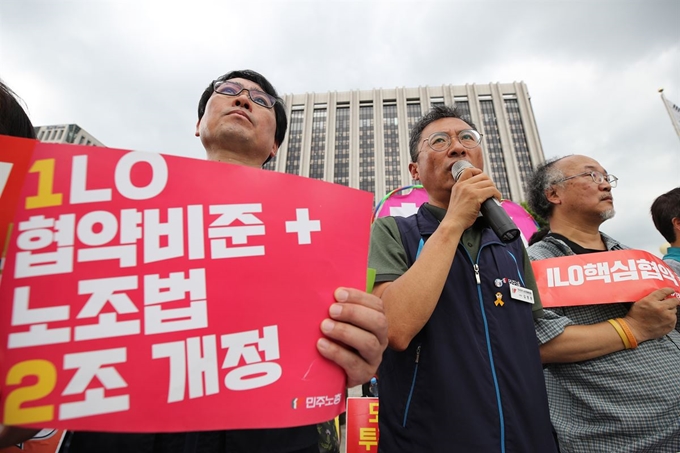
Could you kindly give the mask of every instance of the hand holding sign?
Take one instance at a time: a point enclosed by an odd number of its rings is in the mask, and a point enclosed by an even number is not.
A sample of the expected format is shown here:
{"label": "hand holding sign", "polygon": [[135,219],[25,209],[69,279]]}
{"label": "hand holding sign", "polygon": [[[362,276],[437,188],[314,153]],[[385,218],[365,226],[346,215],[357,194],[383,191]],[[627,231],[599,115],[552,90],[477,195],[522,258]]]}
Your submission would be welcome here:
{"label": "hand holding sign", "polygon": [[673,296],[675,290],[672,288],[662,288],[654,292],[634,303],[625,319],[638,342],[641,342],[662,337],[675,328],[677,321],[677,308],[680,303],[680,300]]}
{"label": "hand holding sign", "polygon": [[376,372],[381,360],[383,352],[387,346],[387,321],[384,312],[382,300],[376,296],[355,289],[339,288],[335,291],[336,304],[331,305],[329,312],[332,319],[327,319],[322,322],[321,329],[328,337],[349,347],[351,349],[344,348],[323,338],[318,341],[318,350],[325,357],[342,366],[348,377],[347,385],[351,387],[367,382]]}

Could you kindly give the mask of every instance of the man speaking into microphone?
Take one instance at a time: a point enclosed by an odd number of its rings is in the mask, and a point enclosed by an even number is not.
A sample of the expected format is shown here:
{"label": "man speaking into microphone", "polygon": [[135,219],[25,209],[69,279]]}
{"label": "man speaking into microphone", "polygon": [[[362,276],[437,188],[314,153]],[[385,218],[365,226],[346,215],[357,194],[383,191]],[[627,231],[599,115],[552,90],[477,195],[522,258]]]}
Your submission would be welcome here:
{"label": "man speaking into microphone", "polygon": [[[510,242],[516,240],[520,233],[519,230],[502,206],[495,198],[489,198],[482,203],[480,211],[485,218],[489,226],[500,239],[504,242]],[[466,168],[474,168],[472,164],[465,160],[457,160],[453,166],[451,172],[456,182],[459,180]],[[461,140],[465,140],[463,137]]]}
{"label": "man speaking into microphone", "polygon": [[380,399],[379,410],[380,452],[451,451],[526,453],[549,453],[557,451],[551,429],[546,392],[533,321],[543,313],[531,266],[522,242],[512,231],[512,221],[507,231],[494,231],[480,211],[485,201],[500,198],[500,193],[483,169],[481,134],[457,109],[438,105],[415,124],[411,132],[409,169],[413,179],[421,182],[430,199],[414,215],[406,218],[386,217],[377,219],[372,230],[369,266],[376,269],[376,284],[373,292],[383,300],[388,323],[389,348],[385,351],[379,371]]}

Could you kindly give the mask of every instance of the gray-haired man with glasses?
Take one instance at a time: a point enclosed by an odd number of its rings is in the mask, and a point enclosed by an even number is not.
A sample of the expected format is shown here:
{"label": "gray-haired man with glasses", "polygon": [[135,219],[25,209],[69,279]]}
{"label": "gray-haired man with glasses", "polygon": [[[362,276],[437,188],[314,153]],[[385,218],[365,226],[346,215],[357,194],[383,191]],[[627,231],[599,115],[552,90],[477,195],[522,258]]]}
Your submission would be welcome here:
{"label": "gray-haired man with glasses", "polygon": [[[655,291],[635,303],[617,303],[574,306],[545,310],[545,316],[535,321],[550,404],[551,419],[557,434],[561,451],[590,453],[605,452],[679,452],[680,447],[680,332],[677,323],[678,299],[669,296],[674,290],[669,288]],[[532,260],[626,249],[623,245],[598,230],[602,223],[614,216],[612,189],[617,185],[617,178],[609,173],[595,160],[586,156],[574,155],[547,162],[536,170],[529,184],[529,204],[535,213],[549,221],[549,233],[527,249]],[[626,330],[634,337],[628,338]]]}
{"label": "gray-haired man with glasses", "polygon": [[559,183],[575,178],[583,176],[590,176],[595,184],[601,184],[606,181],[610,186],[611,188],[615,188],[617,185],[618,178],[611,174],[604,174],[598,171],[589,170],[572,176],[566,177],[562,179],[555,182],[555,184]]}

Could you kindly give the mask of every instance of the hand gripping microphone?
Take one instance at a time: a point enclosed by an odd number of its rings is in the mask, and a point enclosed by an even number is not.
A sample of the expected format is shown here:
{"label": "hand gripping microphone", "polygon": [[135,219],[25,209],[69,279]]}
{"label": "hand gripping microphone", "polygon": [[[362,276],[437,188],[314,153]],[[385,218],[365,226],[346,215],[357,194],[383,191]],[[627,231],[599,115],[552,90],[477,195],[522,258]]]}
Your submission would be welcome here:
{"label": "hand gripping microphone", "polygon": [[[510,242],[516,239],[519,235],[520,231],[501,205],[495,198],[491,197],[483,202],[480,210],[482,215],[486,219],[494,233],[504,242]],[[451,170],[454,180],[457,182],[465,169],[474,167],[471,163],[465,160],[460,160],[455,163]]]}

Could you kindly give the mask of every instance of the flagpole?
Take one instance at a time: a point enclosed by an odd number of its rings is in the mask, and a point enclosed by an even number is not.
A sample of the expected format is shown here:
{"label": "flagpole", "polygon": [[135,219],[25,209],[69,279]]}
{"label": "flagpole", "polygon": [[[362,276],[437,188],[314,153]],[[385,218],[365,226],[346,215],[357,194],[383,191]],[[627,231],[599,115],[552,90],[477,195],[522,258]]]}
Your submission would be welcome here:
{"label": "flagpole", "polygon": [[661,98],[668,113],[671,120],[673,126],[679,138],[680,138],[680,120],[676,119],[674,112],[670,105],[671,103],[665,97],[663,91],[665,90],[662,88],[658,90],[661,96]]}

